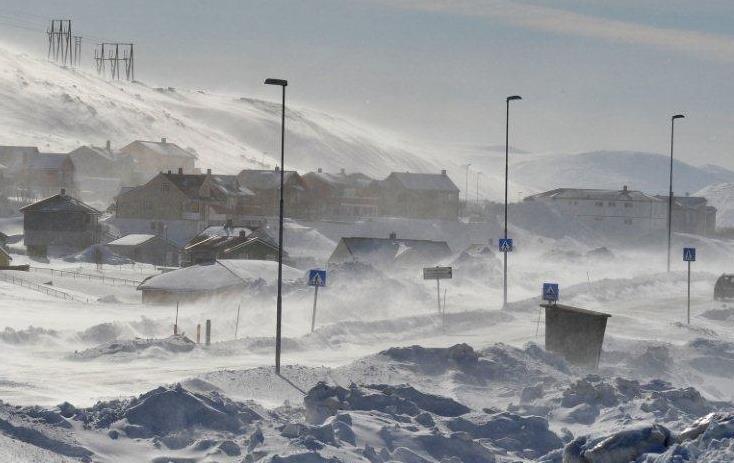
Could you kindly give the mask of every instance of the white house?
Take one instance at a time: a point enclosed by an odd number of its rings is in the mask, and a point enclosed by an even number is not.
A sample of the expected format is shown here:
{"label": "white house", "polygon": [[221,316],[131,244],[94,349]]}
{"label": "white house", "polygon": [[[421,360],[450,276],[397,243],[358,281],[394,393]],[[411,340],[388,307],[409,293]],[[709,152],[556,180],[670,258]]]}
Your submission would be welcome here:
{"label": "white house", "polygon": [[633,233],[638,234],[645,234],[665,230],[667,226],[667,203],[658,198],[635,190],[630,190],[625,186],[620,190],[561,188],[552,190],[527,197],[523,200],[542,202],[563,214],[569,216],[593,229],[598,230],[607,235],[616,235]]}

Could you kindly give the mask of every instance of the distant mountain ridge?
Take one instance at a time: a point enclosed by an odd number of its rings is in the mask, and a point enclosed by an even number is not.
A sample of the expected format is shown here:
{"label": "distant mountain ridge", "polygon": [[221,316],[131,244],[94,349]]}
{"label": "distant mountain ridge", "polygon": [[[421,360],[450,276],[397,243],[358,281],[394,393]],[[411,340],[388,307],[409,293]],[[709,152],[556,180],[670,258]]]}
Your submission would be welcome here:
{"label": "distant mountain ridge", "polygon": [[[668,192],[670,158],[664,155],[652,153],[628,151],[596,151],[585,153],[541,156],[514,164],[512,170],[515,181],[542,191],[563,187],[586,188],[619,189],[626,185],[631,189],[639,190],[653,194],[663,194]],[[707,186],[725,182],[734,182],[734,171],[715,165],[697,167],[678,160],[674,160],[674,193],[680,195],[697,192]]]}

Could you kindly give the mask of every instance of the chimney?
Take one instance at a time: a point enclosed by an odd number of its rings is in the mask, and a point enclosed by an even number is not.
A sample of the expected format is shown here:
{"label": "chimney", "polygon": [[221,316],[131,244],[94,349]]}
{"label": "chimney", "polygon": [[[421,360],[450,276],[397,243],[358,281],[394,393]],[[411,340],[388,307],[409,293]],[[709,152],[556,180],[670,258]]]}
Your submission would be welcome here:
{"label": "chimney", "polygon": [[398,239],[397,238],[397,234],[395,232],[391,232],[389,235],[389,239],[394,240]]}
{"label": "chimney", "polygon": [[107,152],[111,152],[111,142],[112,141],[108,140],[106,142],[106,150]]}
{"label": "chimney", "polygon": [[232,219],[227,219],[224,227],[225,229],[225,230],[234,228],[233,227],[233,223]]}
{"label": "chimney", "polygon": [[207,172],[207,175],[211,175],[211,173],[212,173],[210,168],[208,168],[206,172]]}
{"label": "chimney", "polygon": [[161,144],[165,144],[167,143],[167,139],[164,137],[162,137],[161,140]]}
{"label": "chimney", "polygon": [[441,170],[441,175],[444,176],[448,175],[447,174],[447,171],[444,169]]}
{"label": "chimney", "polygon": [[172,173],[170,169],[167,171],[168,175],[170,175]]}
{"label": "chimney", "polygon": [[61,196],[63,196],[67,193],[66,192],[65,188],[61,188],[60,193]]}
{"label": "chimney", "polygon": [[246,237],[247,233],[245,230],[240,230],[239,235],[239,237],[244,238]]}
{"label": "chimney", "polygon": [[622,190],[623,192],[627,192],[628,190],[628,186],[626,185],[624,185]]}
{"label": "chimney", "polygon": [[322,170],[323,169],[319,167],[317,170],[317,171],[319,174],[323,172]]}
{"label": "chimney", "polygon": [[341,168],[340,171],[340,172],[342,176],[346,175],[346,173],[345,168]]}
{"label": "chimney", "polygon": [[276,165],[275,167],[275,171],[278,172],[280,171],[280,167]]}
{"label": "chimney", "polygon": [[183,175],[183,168],[181,167],[178,168],[178,173],[179,175]]}

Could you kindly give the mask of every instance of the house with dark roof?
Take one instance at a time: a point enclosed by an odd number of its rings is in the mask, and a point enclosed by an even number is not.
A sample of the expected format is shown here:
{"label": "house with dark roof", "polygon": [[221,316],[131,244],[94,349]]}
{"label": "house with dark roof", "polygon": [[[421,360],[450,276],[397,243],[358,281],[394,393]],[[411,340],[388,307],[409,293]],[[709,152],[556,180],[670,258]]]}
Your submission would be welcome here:
{"label": "house with dark roof", "polygon": [[[273,170],[257,170],[247,169],[240,172],[237,177],[238,184],[252,192],[253,196],[240,211],[240,216],[259,217],[268,217],[277,216],[279,212],[280,186],[280,171],[278,167]],[[284,205],[287,217],[305,217],[307,212],[304,205],[306,186],[300,174],[295,171],[284,171]]]}
{"label": "house with dark roof", "polygon": [[317,219],[328,218],[348,218],[373,217],[378,215],[378,196],[371,186],[375,179],[361,173],[348,173],[343,169],[338,173],[326,173],[320,167],[317,171],[308,173],[303,176],[303,180],[306,187],[304,206],[307,211],[308,217]]}
{"label": "house with dark roof", "polygon": [[120,156],[112,150],[111,144],[108,140],[105,147],[89,145],[81,146],[68,153],[75,167],[75,179],[79,192],[79,197],[88,201],[93,201],[107,205],[112,202],[122,185],[139,183],[139,176],[135,171],[135,166],[131,158],[126,156]]}
{"label": "house with dark roof", "polygon": [[101,234],[101,229],[98,223],[101,212],[69,195],[62,189],[60,193],[31,204],[20,209],[23,214],[24,241],[28,254],[32,256],[46,256],[50,249],[62,253],[82,250],[99,241]]}
{"label": "house with dark roof", "polygon": [[129,234],[105,244],[111,251],[118,255],[126,257],[134,261],[163,266],[178,266],[180,250],[176,244],[162,236],[154,234]]}
{"label": "house with dark roof", "polygon": [[440,174],[434,174],[403,172],[393,172],[386,179],[374,182],[371,187],[372,191],[379,196],[379,214],[382,216],[424,219],[457,220],[459,215],[459,190],[443,169]]}
{"label": "house with dark roof", "polygon": [[20,186],[28,191],[27,197],[43,197],[48,196],[63,188],[73,195],[77,189],[75,178],[75,165],[69,156],[65,153],[39,153],[39,154],[28,158],[24,161],[20,175],[21,182]]}
{"label": "house with dark roof", "polygon": [[221,175],[213,175],[210,170],[205,174],[186,174],[180,168],[177,173],[160,173],[144,185],[126,190],[118,195],[115,206],[117,218],[126,219],[183,220],[199,222],[204,227],[211,224],[223,224],[235,214],[237,209],[245,200],[254,194],[247,189],[240,187],[235,176]]}
{"label": "house with dark roof", "polygon": [[445,241],[437,241],[399,238],[393,233],[387,238],[353,237],[342,237],[328,260],[329,264],[356,263],[365,263],[379,269],[388,270],[399,268],[404,269],[413,269],[417,270],[427,266],[432,266],[440,263],[451,256],[451,250]]}
{"label": "house with dark roof", "polygon": [[125,146],[119,149],[119,153],[120,157],[127,157],[131,159],[135,166],[136,170],[144,174],[149,178],[160,172],[164,172],[169,170],[174,171],[181,169],[185,172],[190,173],[194,171],[195,165],[197,158],[196,154],[186,150],[174,143],[169,142],[166,138],[161,138],[160,142],[152,141],[136,140]]}
{"label": "house with dark roof", "polygon": [[196,236],[184,247],[182,259],[182,266],[211,263],[219,259],[260,260],[278,260],[278,245],[268,234],[261,230],[252,231],[247,228],[226,225],[222,227],[209,227]]}
{"label": "house with dark roof", "polygon": [[19,171],[25,162],[30,159],[39,155],[39,151],[37,147],[33,146],[0,146],[0,164],[3,164],[9,171]]}
{"label": "house with dark roof", "polygon": [[619,190],[560,188],[525,197],[524,202],[539,202],[544,204],[560,215],[584,225],[605,235],[629,236],[630,233],[644,234],[664,230],[667,226],[667,202],[637,190],[630,189],[625,185]]}

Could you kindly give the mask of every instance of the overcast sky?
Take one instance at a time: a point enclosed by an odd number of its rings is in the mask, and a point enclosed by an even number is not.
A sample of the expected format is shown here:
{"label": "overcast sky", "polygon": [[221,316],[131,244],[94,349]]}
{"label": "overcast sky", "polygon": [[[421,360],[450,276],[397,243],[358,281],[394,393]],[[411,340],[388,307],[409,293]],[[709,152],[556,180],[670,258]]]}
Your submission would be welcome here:
{"label": "overcast sky", "polygon": [[96,0],[0,0],[0,39],[45,54],[45,24],[49,18],[72,18],[75,31],[86,37],[84,53],[87,67],[92,65],[92,43],[102,39],[136,42],[136,77],[149,84],[206,89],[275,99],[272,89],[261,85],[266,76],[289,78],[289,99],[299,104],[344,115],[420,139],[436,143],[504,144],[504,97],[518,93],[525,98],[513,107],[513,145],[536,152],[570,152],[605,149],[669,152],[669,116],[682,111],[688,118],[676,126],[676,158],[695,164],[717,163],[734,169],[732,114],[734,103],[734,2],[727,0],[530,0],[519,2],[504,0],[221,0],[217,1],[163,0],[108,1]]}

